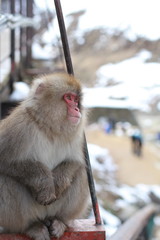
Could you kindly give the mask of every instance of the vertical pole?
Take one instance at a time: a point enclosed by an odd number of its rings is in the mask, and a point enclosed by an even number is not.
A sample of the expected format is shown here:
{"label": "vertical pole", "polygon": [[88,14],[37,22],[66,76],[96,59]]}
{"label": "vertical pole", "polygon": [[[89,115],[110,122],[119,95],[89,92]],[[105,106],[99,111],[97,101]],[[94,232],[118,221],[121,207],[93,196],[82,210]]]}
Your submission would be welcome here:
{"label": "vertical pole", "polygon": [[[60,0],[54,0],[55,4],[56,10],[61,36],[63,47],[66,64],[68,74],[74,75],[74,73],[71,56],[70,53],[68,41],[66,31],[63,15],[61,5]],[[85,134],[84,137],[84,154],[86,163],[86,167],[88,179],[89,186],[92,202],[93,209],[95,217],[96,224],[99,225],[101,224],[101,220],[98,203],[96,195],[92,172],[89,156]]]}
{"label": "vertical pole", "polygon": [[[10,55],[11,61],[11,69],[10,80],[9,85],[10,83],[10,92],[14,91],[13,90],[13,86],[15,75],[15,30],[13,29],[11,29],[11,51]],[[15,14],[15,0],[10,0],[10,10],[11,14]]]}
{"label": "vertical pole", "polygon": [[[26,67],[27,59],[26,61],[27,57],[27,28],[23,28],[21,29],[22,33],[22,52],[23,62],[23,66],[25,65]],[[22,14],[23,16],[27,16],[27,1],[29,0],[22,0]]]}
{"label": "vertical pole", "polygon": [[61,6],[60,1],[55,0],[55,4],[57,16],[61,37],[63,48],[65,59],[66,63],[67,71],[69,74],[74,75],[74,73],[71,57],[69,47],[66,31],[63,15],[62,9]]}
{"label": "vertical pole", "polygon": [[[31,62],[32,58],[32,42],[33,32],[33,28],[31,27],[27,27],[27,52],[26,59],[27,67],[31,67],[32,66]],[[33,18],[33,0],[27,0],[27,17]]]}
{"label": "vertical pole", "polygon": [[[20,35],[19,50],[19,55],[20,59],[19,66],[19,79],[21,82],[22,78],[22,69],[23,61],[23,57],[22,50],[23,52],[22,48],[23,50],[23,44],[22,46],[23,42],[23,37],[22,39],[23,35],[22,27],[20,27],[19,32],[20,30]],[[22,1],[24,0],[19,0],[19,7],[20,5],[19,11],[22,16],[23,16],[23,10],[22,12],[23,7],[23,3]]]}
{"label": "vertical pole", "polygon": [[[22,62],[22,28],[20,28],[20,50],[19,48],[20,52],[20,65]],[[23,6],[23,2],[22,1],[24,0],[19,0],[20,8],[20,14],[23,15],[23,10],[22,12]]]}
{"label": "vertical pole", "polygon": [[[0,120],[1,118],[1,91],[0,93]],[[0,50],[0,67],[1,65],[1,48]],[[0,85],[1,83],[1,66],[0,68]],[[1,32],[0,34],[0,49],[1,47]],[[1,0],[0,1],[0,15],[1,13]]]}

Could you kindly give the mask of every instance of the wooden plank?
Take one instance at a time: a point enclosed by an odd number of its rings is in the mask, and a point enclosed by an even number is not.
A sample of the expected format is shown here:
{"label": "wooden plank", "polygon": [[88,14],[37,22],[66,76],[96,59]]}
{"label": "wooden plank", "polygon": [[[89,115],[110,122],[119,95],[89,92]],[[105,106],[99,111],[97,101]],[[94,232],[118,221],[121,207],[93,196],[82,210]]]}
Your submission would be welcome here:
{"label": "wooden plank", "polygon": [[123,224],[122,225],[113,236],[110,237],[109,240],[119,240],[123,239],[128,240],[136,240],[137,238],[143,230],[144,228],[147,224],[151,216],[156,213],[158,209],[156,205],[152,204],[150,204],[138,211]]}
{"label": "wooden plank", "polygon": [[[95,225],[95,221],[94,220],[86,219],[82,219],[78,220],[74,220],[72,226],[66,231],[62,237],[57,240],[106,240],[105,239],[105,231],[103,225]],[[28,236],[21,234],[0,234],[0,240],[31,240]],[[53,237],[52,236],[51,240],[56,240],[58,239]]]}

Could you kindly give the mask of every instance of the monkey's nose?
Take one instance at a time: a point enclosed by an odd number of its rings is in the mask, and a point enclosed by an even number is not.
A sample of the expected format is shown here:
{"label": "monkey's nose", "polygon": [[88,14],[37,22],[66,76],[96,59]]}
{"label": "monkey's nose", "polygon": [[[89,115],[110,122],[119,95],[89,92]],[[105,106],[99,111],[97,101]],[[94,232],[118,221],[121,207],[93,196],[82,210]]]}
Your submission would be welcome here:
{"label": "monkey's nose", "polygon": [[78,109],[76,106],[75,111],[78,111],[79,113],[79,107]]}

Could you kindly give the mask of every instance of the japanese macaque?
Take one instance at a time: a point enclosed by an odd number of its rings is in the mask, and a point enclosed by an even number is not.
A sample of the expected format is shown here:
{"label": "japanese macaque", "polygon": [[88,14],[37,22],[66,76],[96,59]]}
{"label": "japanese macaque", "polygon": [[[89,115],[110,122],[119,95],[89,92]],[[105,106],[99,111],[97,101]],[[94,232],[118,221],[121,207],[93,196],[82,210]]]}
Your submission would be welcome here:
{"label": "japanese macaque", "polygon": [[1,121],[0,126],[0,224],[3,228],[5,233],[24,233],[36,240],[49,240],[50,236],[60,237],[64,232],[70,221],[75,218],[83,217],[87,208],[88,194],[87,180],[83,150],[83,131],[85,119],[85,115],[81,105],[81,86],[78,80],[67,74],[54,74],[41,77],[35,81],[31,90],[29,97],[24,101],[5,119]]}

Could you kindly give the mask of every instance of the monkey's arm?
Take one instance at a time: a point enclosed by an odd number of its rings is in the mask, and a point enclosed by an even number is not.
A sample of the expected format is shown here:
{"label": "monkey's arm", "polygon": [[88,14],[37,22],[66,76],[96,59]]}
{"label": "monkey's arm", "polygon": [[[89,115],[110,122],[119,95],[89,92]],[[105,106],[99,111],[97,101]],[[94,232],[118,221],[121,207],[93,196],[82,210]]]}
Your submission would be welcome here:
{"label": "monkey's arm", "polygon": [[73,161],[65,161],[60,164],[54,169],[52,171],[53,178],[54,180],[56,199],[60,198],[63,193],[71,184],[78,171],[82,168],[85,168],[85,166],[81,163]]}
{"label": "monkey's arm", "polygon": [[38,201],[40,204],[45,205],[49,204],[55,200],[55,190],[53,181],[52,172],[44,165],[41,162],[29,160],[24,160],[26,161],[22,161],[16,162],[17,161],[12,162],[6,161],[0,162],[0,173],[2,174],[13,178],[27,187],[36,201]]}

